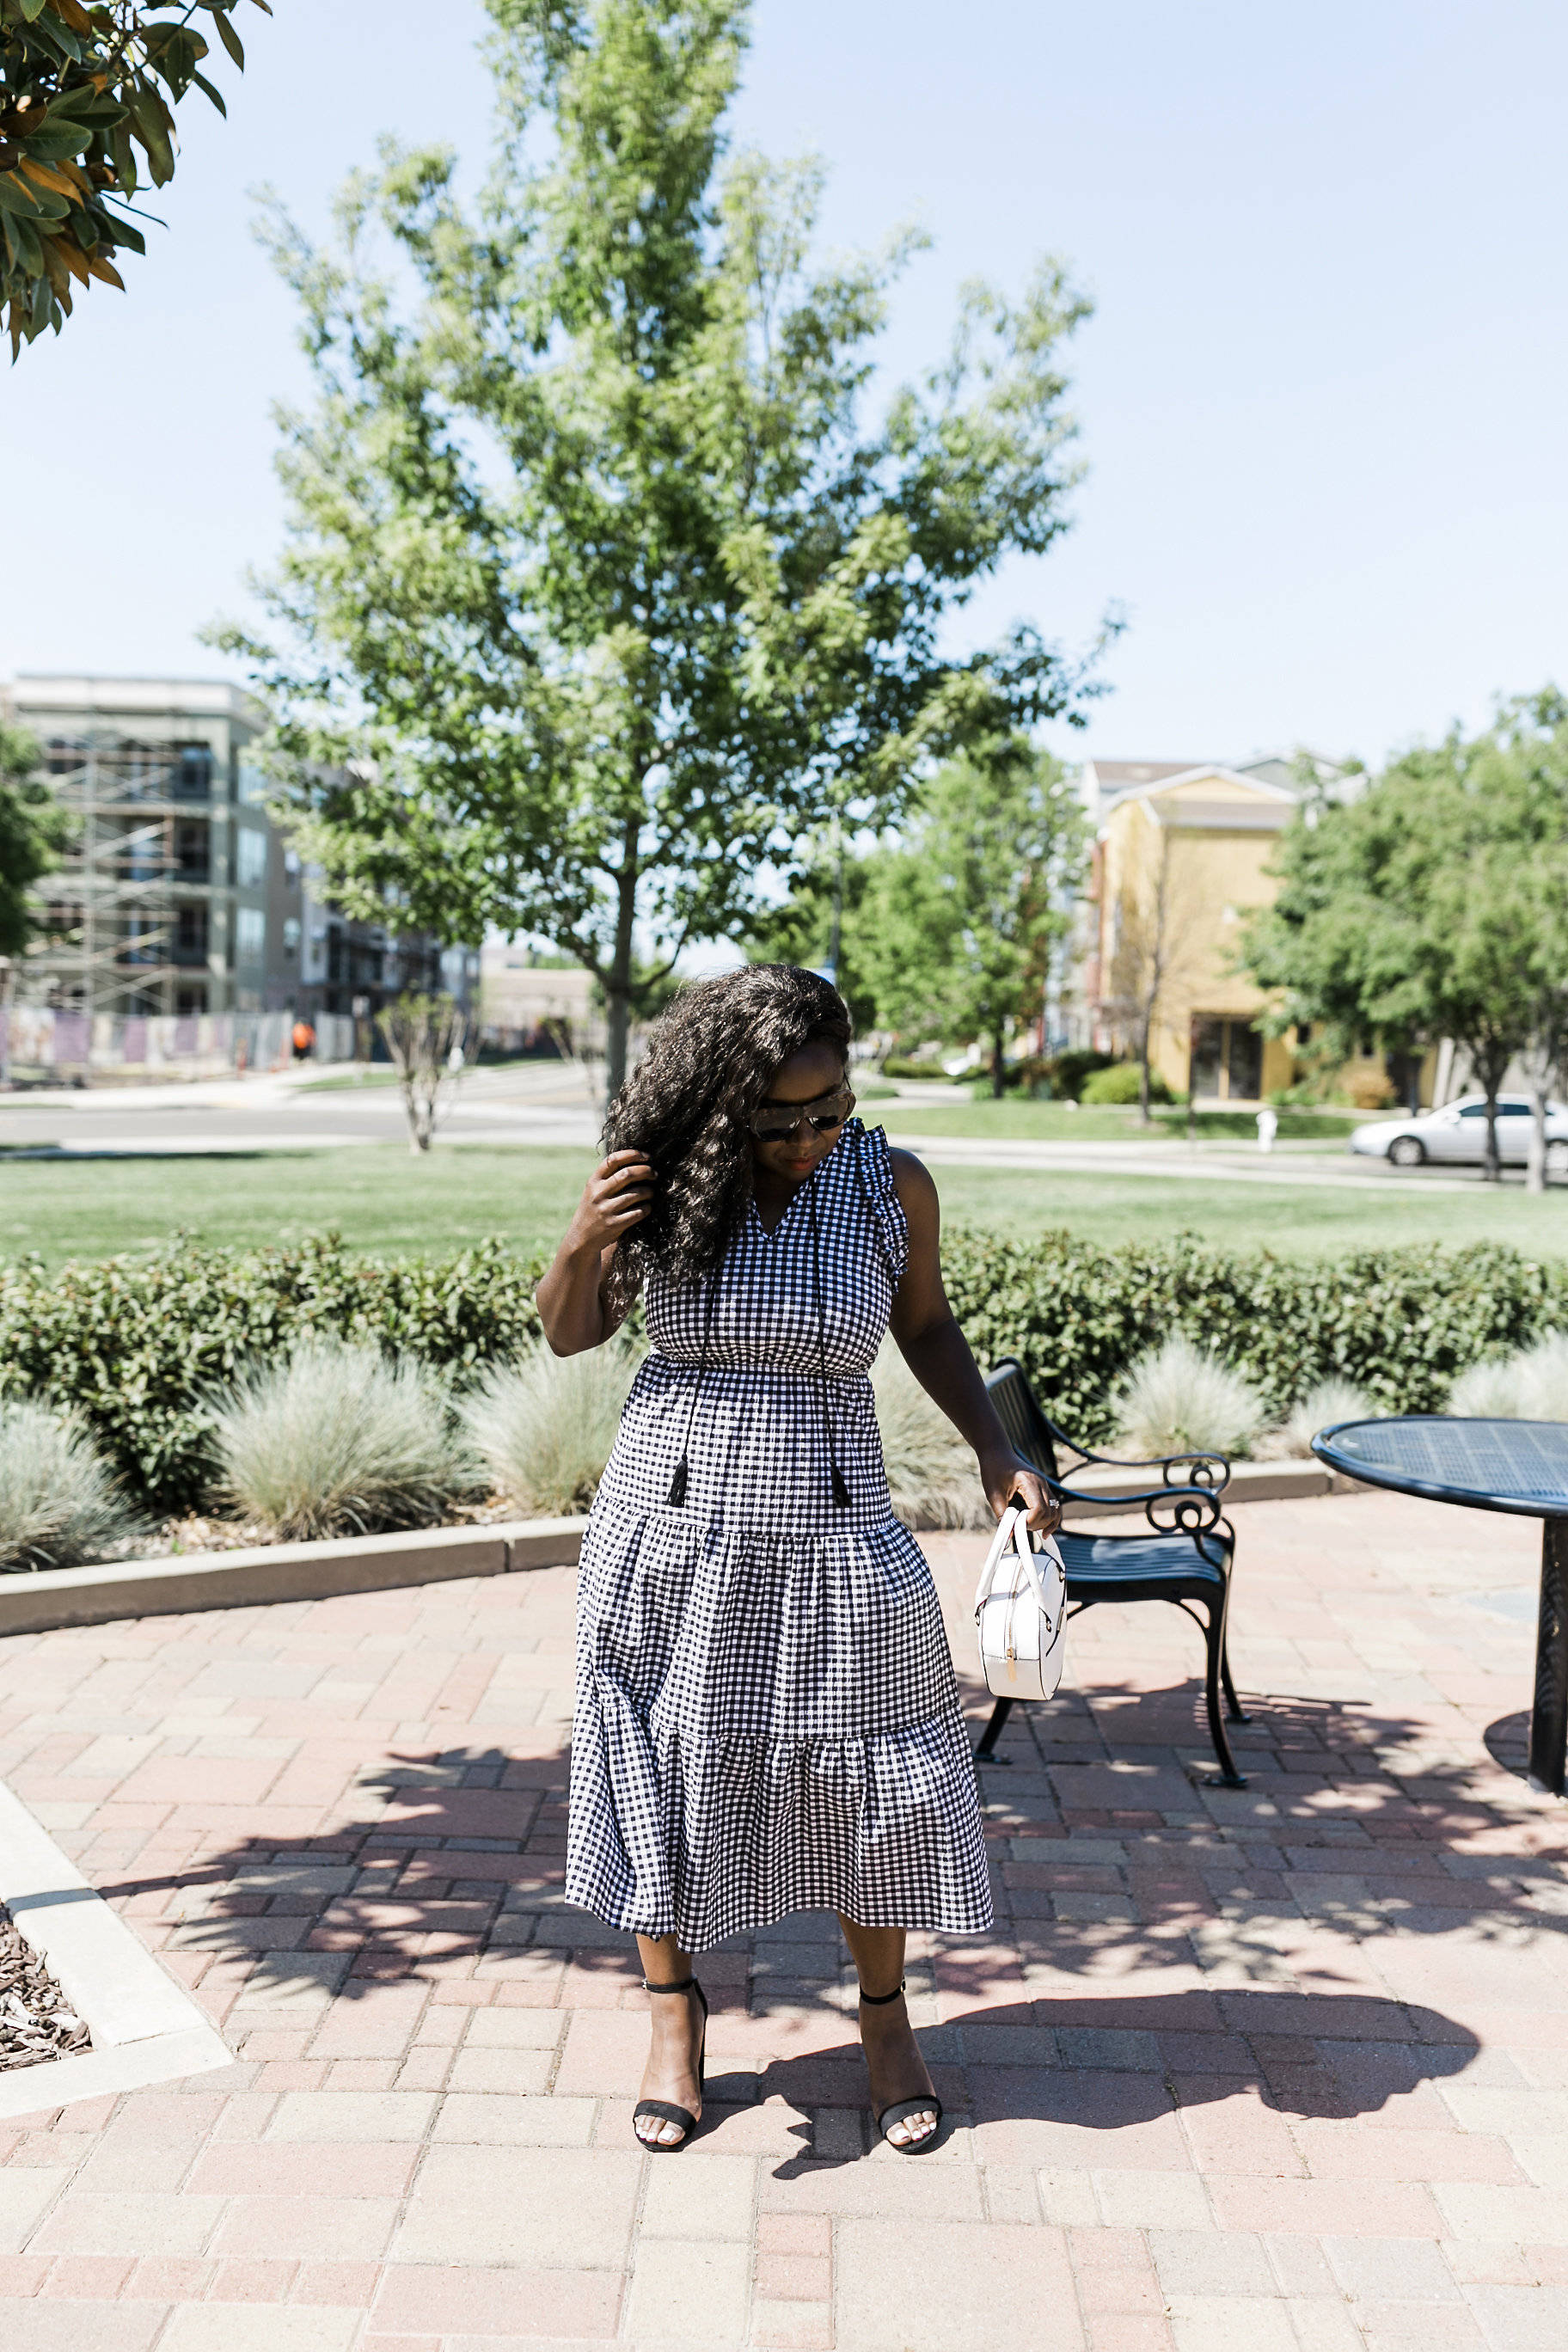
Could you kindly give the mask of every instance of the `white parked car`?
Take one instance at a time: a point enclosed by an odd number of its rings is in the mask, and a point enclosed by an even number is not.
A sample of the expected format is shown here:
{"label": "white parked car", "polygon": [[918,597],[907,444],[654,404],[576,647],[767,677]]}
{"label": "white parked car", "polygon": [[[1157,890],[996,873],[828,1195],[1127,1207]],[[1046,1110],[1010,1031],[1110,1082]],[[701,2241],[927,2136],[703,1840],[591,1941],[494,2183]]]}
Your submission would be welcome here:
{"label": "white parked car", "polygon": [[[1486,1106],[1484,1096],[1468,1095],[1439,1109],[1426,1110],[1412,1118],[1381,1119],[1357,1127],[1349,1139],[1352,1152],[1384,1158],[1396,1167],[1416,1167],[1426,1163],[1482,1164],[1486,1152]],[[1531,1125],[1531,1105],[1528,1096],[1500,1096],[1496,1110],[1499,1154],[1505,1164],[1523,1165],[1528,1156]],[[1550,1176],[1568,1178],[1568,1106],[1548,1101],[1546,1165]]]}

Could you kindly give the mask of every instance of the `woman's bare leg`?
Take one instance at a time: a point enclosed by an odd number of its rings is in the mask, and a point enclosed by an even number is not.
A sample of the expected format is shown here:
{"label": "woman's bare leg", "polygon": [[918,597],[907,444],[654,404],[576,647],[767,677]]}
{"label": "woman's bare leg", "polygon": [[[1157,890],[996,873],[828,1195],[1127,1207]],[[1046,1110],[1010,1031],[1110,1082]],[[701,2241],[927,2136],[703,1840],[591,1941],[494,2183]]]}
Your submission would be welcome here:
{"label": "woman's bare leg", "polygon": [[[697,2069],[703,2028],[703,2013],[693,1991],[682,1997],[655,1994],[650,1999],[652,2042],[638,2096],[678,2105],[700,2118],[702,2105]],[[637,1937],[645,1980],[651,1986],[679,1984],[692,1974],[691,1957],[668,1936],[657,1939]],[[675,2145],[686,2136],[679,2125],[655,2117],[641,2117],[635,2128],[645,2144]]]}
{"label": "woman's bare leg", "polygon": [[[868,2065],[874,2111],[933,2092],[930,2075],[910,2024],[905,2001],[900,2000],[859,2008],[860,2034]],[[900,1986],[904,1968],[906,1931],[900,1928],[867,1928],[839,1915],[841,1927],[864,1992],[874,1996],[890,1994]],[[892,2126],[887,2137],[898,2146],[912,2145],[928,2137],[936,2126],[935,2106],[928,2113],[918,2113]]]}

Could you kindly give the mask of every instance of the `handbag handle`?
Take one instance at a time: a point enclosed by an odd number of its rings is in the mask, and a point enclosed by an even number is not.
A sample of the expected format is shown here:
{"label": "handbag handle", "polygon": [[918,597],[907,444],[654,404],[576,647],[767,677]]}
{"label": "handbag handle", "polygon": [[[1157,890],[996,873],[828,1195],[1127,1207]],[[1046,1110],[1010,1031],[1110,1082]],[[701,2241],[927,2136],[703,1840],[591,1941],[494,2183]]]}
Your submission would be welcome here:
{"label": "handbag handle", "polygon": [[1031,1579],[1038,1584],[1032,1549],[1027,1544],[1017,1540],[1020,1529],[1026,1527],[1027,1508],[1020,1502],[1009,1502],[1005,1508],[982,1570],[975,1594],[974,1612],[977,1619],[991,1593],[1000,1564],[1011,1543],[1018,1557],[1027,1563]]}

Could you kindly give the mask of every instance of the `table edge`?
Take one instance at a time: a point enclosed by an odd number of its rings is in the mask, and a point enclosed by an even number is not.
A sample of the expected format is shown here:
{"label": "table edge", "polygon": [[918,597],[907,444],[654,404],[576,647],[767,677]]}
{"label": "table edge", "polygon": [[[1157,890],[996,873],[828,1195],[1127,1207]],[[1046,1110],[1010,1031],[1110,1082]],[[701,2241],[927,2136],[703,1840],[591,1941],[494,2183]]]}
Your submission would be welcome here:
{"label": "table edge", "polygon": [[1429,1421],[1448,1418],[1494,1420],[1497,1416],[1447,1416],[1433,1414],[1365,1416],[1333,1425],[1314,1436],[1310,1444],[1312,1454],[1328,1467],[1362,1484],[1466,1507],[1543,1519],[1568,1518],[1568,1495],[1560,1509],[1537,1502],[1447,1488],[1422,1479],[1397,1475],[1356,1461],[1336,1450],[1331,1442],[1341,1430],[1370,1425],[1371,1421]]}

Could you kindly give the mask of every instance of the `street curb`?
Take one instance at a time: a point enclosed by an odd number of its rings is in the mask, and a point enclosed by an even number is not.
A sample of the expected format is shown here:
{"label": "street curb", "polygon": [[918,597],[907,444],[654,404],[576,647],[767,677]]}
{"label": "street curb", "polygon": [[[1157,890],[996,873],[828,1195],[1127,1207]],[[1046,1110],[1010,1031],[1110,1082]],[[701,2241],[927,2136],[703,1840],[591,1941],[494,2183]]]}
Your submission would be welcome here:
{"label": "street curb", "polygon": [[186,1612],[301,1601],[576,1563],[585,1518],[568,1517],[280,1545],[39,1572],[0,1575],[0,1636]]}

